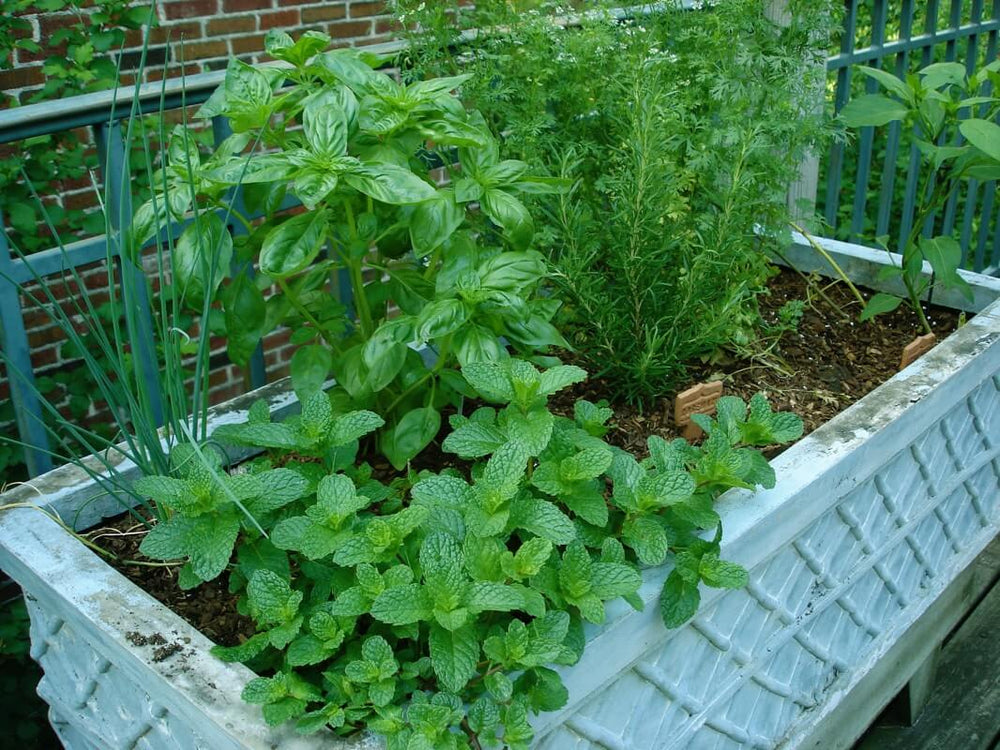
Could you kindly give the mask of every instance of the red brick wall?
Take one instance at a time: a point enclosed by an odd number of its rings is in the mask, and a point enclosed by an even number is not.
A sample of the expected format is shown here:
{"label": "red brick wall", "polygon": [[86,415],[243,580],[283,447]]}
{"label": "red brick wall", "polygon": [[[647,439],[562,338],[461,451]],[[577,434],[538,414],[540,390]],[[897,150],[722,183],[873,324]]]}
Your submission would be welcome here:
{"label": "red brick wall", "polygon": [[[180,75],[182,60],[188,74],[223,68],[231,55],[251,61],[262,59],[264,34],[274,27],[295,35],[309,28],[326,32],[341,46],[370,44],[392,39],[393,22],[384,1],[375,0],[160,0],[157,9],[159,25],[150,31],[145,80],[158,80],[166,67],[168,75]],[[43,13],[30,10],[23,16],[32,24],[31,38],[44,48],[38,54],[17,49],[12,70],[0,71],[0,90],[17,95],[23,100],[25,94],[38,88],[44,81],[42,62],[54,52],[45,48],[45,40],[58,28],[75,18],[70,13]],[[122,69],[128,83],[137,67],[143,36],[139,30],[128,34]]]}

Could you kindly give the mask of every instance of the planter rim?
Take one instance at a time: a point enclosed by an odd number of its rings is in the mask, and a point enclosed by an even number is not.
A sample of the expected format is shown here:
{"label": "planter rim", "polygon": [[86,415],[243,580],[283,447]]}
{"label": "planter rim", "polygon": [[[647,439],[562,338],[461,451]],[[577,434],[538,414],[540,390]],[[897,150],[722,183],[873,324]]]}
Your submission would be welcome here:
{"label": "planter rim", "polygon": [[[206,651],[212,644],[198,631],[102,561],[48,518],[26,507],[0,512],[0,562],[16,581],[41,581],[52,593],[59,607],[79,609],[100,632],[102,644],[122,657],[135,673],[154,673],[176,696],[172,708],[182,715],[207,714],[218,727],[219,747],[272,747],[275,741],[288,748],[316,747],[318,742],[295,735],[289,727],[265,728],[256,707],[243,704],[239,697],[243,683],[253,675],[245,666],[220,663]],[[922,403],[946,401],[942,384],[987,350],[1000,351],[1000,280],[978,274],[965,274],[974,285],[981,312],[927,354],[770,461],[779,479],[773,490],[729,491],[716,504],[725,522],[723,554],[749,568],[768,558],[776,549],[775,539],[793,537],[890,457],[894,426],[903,414],[918,415]],[[560,669],[572,697],[566,708],[532,718],[539,738],[559,724],[593,693],[610,683],[625,667],[679,631],[667,631],[660,621],[656,601],[669,565],[645,570],[640,594],[647,607],[638,613],[623,602],[609,603],[606,624],[587,628],[587,649],[577,666]],[[0,495],[0,503],[29,503],[43,496],[45,506],[65,516],[89,493],[94,494],[93,481],[80,469],[69,464]],[[124,643],[136,620],[121,615],[149,608],[149,620],[188,644],[188,673],[182,673],[168,661],[154,661],[151,648]],[[251,403],[262,397],[278,415],[297,408],[286,379],[240,397],[211,411],[211,427],[243,420]],[[824,247],[840,259],[854,259],[863,266],[886,265],[885,252],[824,240]],[[858,456],[860,446],[877,446],[860,459],[852,483],[830,486],[824,477],[850,456]],[[794,513],[775,513],[802,491],[821,499]],[[340,741],[343,748],[374,748],[380,745],[374,737]],[[703,592],[703,609],[723,592],[712,589]],[[77,529],[89,524],[87,515],[79,514]],[[135,466],[121,463],[125,475],[135,474]],[[916,415],[905,429],[910,432],[921,419]],[[793,253],[813,248],[796,244]],[[82,571],[83,583],[69,574]],[[830,275],[831,268],[809,269]]]}

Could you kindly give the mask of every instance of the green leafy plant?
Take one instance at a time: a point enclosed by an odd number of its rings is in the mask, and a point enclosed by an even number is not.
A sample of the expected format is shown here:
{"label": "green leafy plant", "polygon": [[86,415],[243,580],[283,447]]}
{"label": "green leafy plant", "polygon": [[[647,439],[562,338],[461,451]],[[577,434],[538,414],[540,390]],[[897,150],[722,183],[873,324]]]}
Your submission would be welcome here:
{"label": "green leafy plant", "polygon": [[[575,664],[584,649],[583,623],[604,623],[607,603],[619,598],[642,609],[640,566],[675,563],[659,598],[662,618],[669,628],[683,624],[698,609],[700,583],[721,588],[745,585],[747,571],[720,556],[721,524],[712,502],[728,487],[774,486],[774,472],[755,446],[788,442],[802,434],[802,422],[792,414],[772,413],[764,397],[720,399],[716,418],[696,418],[708,435],[702,446],[650,437],[648,457],[641,460],[603,441],[612,410],[580,400],[571,419],[549,411],[548,398],[587,376],[578,366],[556,365],[541,371],[523,359],[470,362],[461,371],[468,387],[489,405],[453,417],[442,449],[457,456],[454,468],[378,478],[356,457],[358,440],[380,427],[381,419],[367,411],[338,412],[339,396],[316,391],[298,415],[273,423],[263,401],[253,406],[247,421],[215,431],[213,443],[263,447],[267,452],[233,474],[202,461],[180,477],[146,476],[135,487],[172,511],[144,540],[141,551],[157,559],[184,560],[181,582],[212,578],[228,567],[231,590],[241,592],[240,609],[255,620],[258,633],[242,644],[213,650],[223,660],[248,662],[263,674],[246,685],[243,699],[260,705],[269,724],[294,720],[300,733],[329,728],[344,736],[366,728],[386,735],[389,748],[526,748],[533,737],[528,714],[559,709],[569,698],[556,667]],[[234,506],[243,502],[258,527]]]}
{"label": "green leafy plant", "polygon": [[[455,367],[507,355],[503,341],[527,355],[565,342],[549,321],[559,304],[536,293],[547,272],[542,256],[529,248],[534,222],[516,193],[548,193],[560,190],[560,181],[530,175],[524,162],[500,159],[497,144],[479,114],[466,111],[451,92],[469,79],[465,75],[403,85],[373,68],[377,59],[350,49],[326,52],[330,38],[310,31],[296,41],[276,31],[266,38],[267,52],[290,67],[252,66],[233,60],[223,85],[201,109],[200,116],[228,116],[235,133],[204,160],[185,130],[176,130],[171,141],[161,192],[137,210],[132,241],[142,243],[150,237],[155,208],[178,218],[198,203],[207,212],[178,239],[177,283],[186,297],[198,303],[209,286],[202,276],[195,237],[226,235],[220,219],[208,210],[218,208],[244,223],[245,232],[220,256],[213,284],[219,285],[230,358],[243,364],[261,337],[281,324],[292,328],[292,340],[301,346],[291,362],[293,385],[304,400],[334,373],[340,390],[357,406],[375,409],[387,422],[380,436],[381,451],[400,469],[438,434],[444,404],[457,403],[466,389]],[[351,292],[345,305],[326,289],[332,273],[344,275]],[[256,224],[231,201],[231,187],[240,182],[245,206],[264,215]],[[291,215],[279,212],[288,191],[303,203],[305,211]],[[436,186],[432,168],[449,171],[456,179],[447,187]],[[243,262],[243,270],[224,282],[231,257]],[[426,363],[415,348],[423,344],[434,350],[434,363]],[[252,279],[245,270],[256,261],[261,275]],[[266,299],[262,291],[273,284],[278,292]]]}
{"label": "green leafy plant", "polygon": [[787,219],[787,190],[804,152],[825,133],[819,117],[808,113],[823,65],[815,56],[829,25],[829,2],[793,2],[787,26],[774,23],[757,0],[717,3],[683,11],[666,2],[625,17],[607,8],[622,3],[586,3],[588,12],[576,14],[564,3],[477,3],[474,9],[459,3],[400,2],[400,20],[410,32],[411,49],[400,56],[416,79],[460,70],[475,74],[460,92],[503,137],[502,152],[572,180],[572,193],[533,199],[539,221],[538,243],[555,266],[557,295],[565,302],[558,323],[589,369],[608,382],[616,397],[647,403],[682,383],[690,360],[711,357],[722,347],[751,348],[760,319],[755,300],[768,277],[767,249],[780,244]]}
{"label": "green leafy plant", "polygon": [[51,746],[58,741],[46,720],[47,705],[40,699],[35,691],[42,674],[40,669],[30,657],[29,619],[25,604],[16,585],[4,576],[0,578],[0,701],[0,720],[6,728],[10,740],[26,750],[43,749]]}
{"label": "green leafy plant", "polygon": [[[914,129],[921,162],[913,227],[898,250],[900,257],[883,271],[882,279],[899,279],[905,288],[905,297],[881,292],[871,297],[861,314],[862,321],[893,310],[905,301],[919,318],[921,326],[929,334],[932,330],[921,305],[921,298],[937,287],[957,289],[971,299],[972,289],[957,271],[963,263],[960,244],[952,236],[927,237],[927,226],[964,181],[969,179],[994,180],[1000,177],[1000,127],[994,122],[1000,110],[1000,99],[988,93],[1000,87],[1000,61],[993,61],[969,76],[964,65],[951,62],[933,64],[903,79],[877,68],[864,66],[857,70],[876,81],[885,89],[885,93],[868,94],[852,99],[841,112],[842,121],[849,127],[880,127],[896,121]],[[928,278],[923,275],[924,262],[929,263],[933,272]],[[888,251],[887,238],[877,240]]]}

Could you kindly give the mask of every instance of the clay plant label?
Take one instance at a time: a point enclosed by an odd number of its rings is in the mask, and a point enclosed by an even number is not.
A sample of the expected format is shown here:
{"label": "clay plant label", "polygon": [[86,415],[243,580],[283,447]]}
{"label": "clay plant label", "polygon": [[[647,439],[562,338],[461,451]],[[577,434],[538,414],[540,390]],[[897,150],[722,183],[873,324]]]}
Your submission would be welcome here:
{"label": "clay plant label", "polygon": [[702,430],[691,419],[692,414],[701,414],[710,415],[715,413],[716,403],[722,394],[723,386],[722,381],[712,381],[704,383],[700,383],[676,395],[674,410],[674,421],[678,428],[682,428],[682,436],[688,440],[694,440],[701,436]]}
{"label": "clay plant label", "polygon": [[937,339],[935,334],[930,333],[916,338],[904,347],[899,368],[901,370],[905,369],[906,367],[935,346]]}

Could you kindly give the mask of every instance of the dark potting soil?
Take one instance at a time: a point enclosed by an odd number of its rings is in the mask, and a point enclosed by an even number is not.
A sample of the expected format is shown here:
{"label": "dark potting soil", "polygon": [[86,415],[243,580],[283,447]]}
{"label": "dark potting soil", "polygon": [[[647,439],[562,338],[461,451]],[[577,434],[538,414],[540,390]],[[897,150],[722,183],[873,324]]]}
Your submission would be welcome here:
{"label": "dark potting soil", "polygon": [[[793,411],[803,419],[806,435],[898,373],[903,348],[923,332],[915,313],[905,306],[865,324],[856,321],[862,306],[845,284],[824,279],[805,280],[793,271],[783,270],[768,283],[769,293],[758,298],[762,316],[769,326],[778,326],[778,312],[786,302],[800,300],[807,303],[796,330],[765,335],[754,349],[738,355],[726,354],[714,361],[690,364],[688,382],[674,392],[666,394],[652,409],[612,403],[614,425],[605,440],[640,455],[646,455],[646,441],[650,434],[672,439],[681,434],[673,418],[674,396],[699,382],[722,380],[724,395],[736,395],[748,401],[756,392],[764,392],[775,411]],[[598,379],[591,379],[558,395],[561,412],[572,414],[572,403],[580,397],[595,401],[607,397],[608,387]],[[954,310],[932,306],[924,309],[939,342],[957,328],[961,315]],[[781,452],[782,448],[765,451],[769,458]],[[867,300],[873,293],[861,287],[861,295]],[[821,289],[833,306],[816,291]]]}
{"label": "dark potting soil", "polygon": [[[105,526],[93,530],[87,535],[91,540],[118,557],[107,561],[130,580],[180,616],[217,644],[229,646],[238,645],[255,633],[253,620],[236,612],[237,596],[228,592],[228,576],[222,576],[195,589],[184,591],[177,584],[178,566],[135,564],[147,561],[138,550],[146,528],[140,520],[128,513],[115,519]],[[161,660],[170,657],[172,644],[162,634],[138,629],[125,635],[136,646],[152,645],[158,647],[154,652],[154,659]]]}
{"label": "dark potting soil", "polygon": [[[914,313],[904,306],[865,325],[856,321],[861,306],[844,284],[816,278],[809,283],[794,272],[784,270],[769,283],[769,294],[759,298],[763,318],[772,327],[778,324],[778,312],[787,301],[802,300],[807,303],[797,329],[766,335],[754,350],[691,365],[689,381],[679,391],[706,380],[722,380],[725,394],[737,395],[747,400],[758,391],[766,394],[775,410],[790,410],[802,416],[807,434],[897,373],[903,348],[923,332]],[[237,597],[229,592],[225,576],[186,592],[177,587],[177,566],[141,566],[124,561],[138,559],[143,526],[130,516],[92,532],[91,539],[120,558],[113,566],[216,643],[234,646],[255,634],[252,621],[235,610]],[[612,403],[615,414],[607,441],[644,456],[647,437],[654,434],[670,439],[680,434],[672,415],[674,393],[669,393],[652,409]],[[575,399],[584,398],[596,402],[607,398],[608,386],[597,377],[562,393],[551,403],[553,410],[570,416]],[[927,315],[940,341],[960,324],[958,312],[930,306]],[[432,446],[422,455],[421,466],[434,470],[457,464],[455,459]],[[369,459],[380,479],[389,479],[394,472],[380,456]],[[158,634],[136,633],[135,638],[152,639]],[[770,457],[781,451],[777,448],[765,452]],[[816,292],[822,288],[830,303]],[[866,299],[872,293],[861,290]]]}

